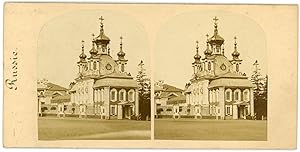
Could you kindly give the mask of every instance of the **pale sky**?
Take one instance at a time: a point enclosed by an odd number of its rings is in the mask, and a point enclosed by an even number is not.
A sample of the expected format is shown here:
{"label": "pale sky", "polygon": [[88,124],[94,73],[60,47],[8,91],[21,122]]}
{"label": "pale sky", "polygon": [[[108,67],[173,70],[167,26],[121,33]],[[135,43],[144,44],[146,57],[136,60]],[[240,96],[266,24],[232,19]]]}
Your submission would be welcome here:
{"label": "pale sky", "polygon": [[[116,54],[119,50],[120,35],[124,37],[123,42],[123,50],[127,53],[125,57],[129,60],[127,66],[127,71],[135,77],[137,72],[137,66],[141,59],[144,61],[149,78],[151,74],[150,67],[150,58],[151,50],[153,55],[152,66],[154,81],[163,80],[167,83],[183,89],[185,85],[190,80],[193,73],[192,64],[195,53],[196,40],[199,40],[199,47],[200,55],[204,57],[203,51],[206,49],[206,34],[213,35],[213,17],[217,16],[219,18],[218,25],[219,33],[225,40],[225,55],[230,59],[232,58],[231,53],[233,52],[234,42],[233,36],[237,36],[238,50],[243,61],[240,70],[250,76],[252,73],[253,63],[258,60],[262,69],[261,73],[265,76],[267,69],[266,40],[263,29],[260,28],[259,24],[244,15],[221,11],[194,11],[180,14],[172,17],[166,18],[164,23],[159,26],[161,30],[155,31],[146,31],[143,24],[138,22],[134,17],[124,14],[112,11],[90,10],[82,10],[58,16],[47,22],[41,30],[38,45],[38,78],[45,78],[54,83],[67,87],[72,80],[73,82],[78,70],[77,63],[81,49],[81,40],[85,40],[85,53],[89,56],[88,52],[91,48],[92,33],[99,34],[99,17],[104,16],[104,26],[105,34],[111,39],[110,46],[112,56],[116,59]],[[150,39],[148,40],[150,32],[155,35],[153,46],[149,46]],[[151,20],[152,25],[156,23],[155,20]]]}
{"label": "pale sky", "polygon": [[248,76],[251,76],[253,69],[253,63],[257,60],[259,61],[261,68],[261,72],[264,76],[267,70],[266,39],[263,31],[258,24],[247,17],[239,14],[233,14],[229,12],[217,11],[203,11],[199,10],[199,12],[191,12],[178,15],[166,20],[165,24],[161,26],[159,33],[158,31],[154,54],[154,81],[163,80],[167,83],[183,89],[185,85],[191,78],[193,73],[192,64],[196,50],[196,40],[199,40],[199,52],[202,58],[204,56],[203,52],[206,48],[206,34],[213,35],[213,23],[213,19],[216,15],[219,19],[218,24],[219,35],[225,39],[225,54],[227,58],[232,59],[231,53],[233,52],[234,44],[234,36],[237,36],[238,50],[240,53],[240,57],[243,61],[240,70]]}
{"label": "pale sky", "polygon": [[123,50],[126,54],[125,58],[129,60],[127,66],[127,71],[131,73],[133,77],[136,77],[138,64],[143,59],[147,73],[150,78],[150,55],[147,32],[144,29],[142,25],[129,16],[123,14],[110,11],[92,10],[82,10],[84,11],[71,12],[54,18],[44,25],[44,26],[41,30],[38,43],[38,78],[45,78],[52,82],[68,88],[69,83],[74,80],[78,72],[77,61],[79,61],[79,56],[81,52],[81,40],[85,40],[85,53],[88,57],[92,44],[92,33],[94,33],[97,37],[99,33],[99,22],[98,18],[103,15],[104,19],[104,33],[111,39],[110,43],[111,53],[114,59],[117,59],[117,52],[119,51],[120,37],[121,35],[123,38]]}

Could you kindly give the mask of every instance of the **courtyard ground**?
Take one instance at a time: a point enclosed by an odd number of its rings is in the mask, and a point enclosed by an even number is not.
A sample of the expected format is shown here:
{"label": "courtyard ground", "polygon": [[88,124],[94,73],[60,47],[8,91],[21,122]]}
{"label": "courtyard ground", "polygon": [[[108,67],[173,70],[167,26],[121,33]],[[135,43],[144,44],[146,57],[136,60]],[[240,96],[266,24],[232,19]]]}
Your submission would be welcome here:
{"label": "courtyard ground", "polygon": [[154,128],[154,139],[171,140],[243,140],[262,141],[267,140],[267,121],[257,120],[215,120],[205,119],[207,120],[183,119],[176,120],[170,119],[155,119]]}
{"label": "courtyard ground", "polygon": [[95,140],[99,139],[108,140],[149,140],[151,135],[151,130],[150,132],[151,125],[150,121],[121,120],[108,120],[90,119],[68,118],[41,117],[38,120],[38,134],[39,140],[80,140],[84,139],[89,140]]}

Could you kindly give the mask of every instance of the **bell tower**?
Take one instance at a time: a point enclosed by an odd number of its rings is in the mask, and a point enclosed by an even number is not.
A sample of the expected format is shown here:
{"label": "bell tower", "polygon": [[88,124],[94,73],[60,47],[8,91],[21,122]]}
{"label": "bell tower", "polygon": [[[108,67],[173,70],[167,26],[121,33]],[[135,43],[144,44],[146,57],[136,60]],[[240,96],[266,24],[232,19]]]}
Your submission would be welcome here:
{"label": "bell tower", "polygon": [[79,77],[82,77],[85,72],[87,69],[87,64],[86,57],[87,57],[84,52],[84,42],[82,39],[81,43],[82,41],[82,52],[79,56],[80,60],[77,62],[78,68],[79,66],[79,71],[78,73]]}
{"label": "bell tower", "polygon": [[232,58],[233,57],[231,61],[232,65],[233,63],[234,69],[233,67],[234,71],[235,72],[239,73],[240,71],[240,65],[242,61],[243,60],[239,59],[239,56],[240,54],[237,49],[237,37],[234,37],[235,42],[234,45],[234,50],[232,54]]}
{"label": "bell tower", "polygon": [[201,56],[199,54],[199,41],[196,41],[196,53],[194,57],[194,62],[192,64],[194,70],[194,74],[198,73],[198,72],[202,71],[201,62]]}
{"label": "bell tower", "polygon": [[126,55],[124,51],[123,50],[123,38],[121,35],[120,40],[120,50],[117,54],[118,58],[119,59],[115,61],[117,62],[120,72],[121,70],[121,73],[125,73],[126,69],[125,71],[125,67],[126,65],[128,60],[125,59],[125,55]]}
{"label": "bell tower", "polygon": [[97,51],[101,54],[107,54],[108,56],[109,52],[108,45],[110,42],[110,41],[109,37],[106,36],[104,32],[104,27],[103,22],[104,18],[102,16],[99,18],[100,22],[100,31],[99,35],[92,41],[96,44],[97,48]]}

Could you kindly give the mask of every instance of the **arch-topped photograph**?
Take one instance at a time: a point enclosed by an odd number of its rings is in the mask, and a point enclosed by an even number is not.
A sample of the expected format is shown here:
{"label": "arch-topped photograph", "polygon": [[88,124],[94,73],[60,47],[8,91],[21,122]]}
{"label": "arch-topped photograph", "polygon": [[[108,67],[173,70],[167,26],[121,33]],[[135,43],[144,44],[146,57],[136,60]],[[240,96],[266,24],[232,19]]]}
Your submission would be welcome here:
{"label": "arch-topped photograph", "polygon": [[[149,52],[146,39],[147,35],[141,25],[133,19],[125,15],[112,12],[102,12],[102,14],[106,14],[107,18],[101,15],[97,16],[102,11],[79,11],[56,17],[44,26],[40,33],[38,59],[39,65],[38,77],[43,77],[38,82],[38,90],[40,95],[38,96],[39,134],[39,139],[43,140],[62,139],[150,139],[150,78],[147,77],[149,71],[146,71],[145,66],[149,69]],[[71,130],[82,129],[89,130],[96,128],[94,135],[85,131],[79,132],[68,132],[69,128],[63,128],[67,131],[60,133],[55,131],[60,125],[73,126]],[[49,82],[56,83],[52,89],[54,93],[49,94],[50,89]],[[55,54],[57,62],[53,62],[48,58]],[[46,129],[44,124],[53,124],[47,127],[52,129]],[[104,127],[109,127],[107,131],[100,129]],[[81,126],[85,123],[90,124],[83,127]],[[60,33],[63,29],[66,33]],[[130,133],[135,131],[137,135]],[[104,134],[112,134],[110,137]],[[123,24],[123,20],[128,21]],[[96,124],[101,122],[101,126]],[[58,37],[52,37],[57,34]]]}
{"label": "arch-topped photograph", "polygon": [[[258,58],[262,59],[263,68],[266,67],[266,47],[264,34],[260,27],[252,21],[246,17],[236,14],[225,12],[221,15],[220,13],[207,12],[202,14],[192,13],[180,14],[166,22],[158,35],[159,42],[157,40],[156,48],[159,53],[155,59],[156,68],[154,80],[156,81],[155,86],[155,106],[154,110],[155,116],[155,138],[160,139],[200,139],[249,140],[266,140],[267,134],[267,68],[263,70],[263,76],[258,65]],[[161,96],[168,91],[167,84],[177,88],[178,92],[173,91],[177,96]],[[208,128],[224,128],[223,133],[216,133]],[[186,136],[180,134],[184,130],[195,130],[199,130],[198,134],[194,132],[189,133],[185,132]],[[258,124],[251,128],[247,131],[240,129],[253,124]],[[173,56],[163,60],[160,58],[172,52]],[[215,16],[208,19],[209,14],[220,14],[221,17]],[[209,135],[204,135],[201,131],[209,129]],[[181,39],[179,40],[171,34],[181,35]],[[253,137],[246,135],[253,130]],[[243,132],[246,136],[234,136]],[[226,133],[234,130],[235,133],[230,135]],[[175,24],[179,22],[185,22],[182,25]],[[233,28],[239,26],[244,27],[239,29]],[[183,127],[168,127],[170,125]],[[167,109],[173,110],[167,113]],[[235,24],[231,20],[236,20]],[[191,20],[195,18],[200,20]],[[169,70],[161,70],[165,68]],[[258,50],[251,50],[255,48]]]}

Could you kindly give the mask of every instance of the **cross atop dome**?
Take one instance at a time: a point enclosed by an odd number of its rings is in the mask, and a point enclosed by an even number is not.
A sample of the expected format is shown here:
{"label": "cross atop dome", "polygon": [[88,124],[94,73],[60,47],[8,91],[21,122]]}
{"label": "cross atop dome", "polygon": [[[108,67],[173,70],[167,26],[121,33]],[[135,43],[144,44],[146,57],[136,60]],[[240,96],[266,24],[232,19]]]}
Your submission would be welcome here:
{"label": "cross atop dome", "polygon": [[212,19],[216,22],[213,24],[217,25],[217,21],[219,20],[216,16]]}
{"label": "cross atop dome", "polygon": [[234,45],[235,44],[236,47],[237,43],[237,37],[235,35],[234,39],[235,41]]}
{"label": "cross atop dome", "polygon": [[100,20],[100,24],[104,24],[103,23],[104,18],[102,16],[98,19]]}
{"label": "cross atop dome", "polygon": [[[99,19],[100,21],[100,32],[98,36],[96,38],[93,38],[93,42],[97,45],[97,51],[102,53],[103,54],[108,54],[108,50],[107,47],[110,42],[110,41],[109,37],[106,36],[104,32],[104,25],[103,23],[104,19],[102,15]],[[94,37],[94,35],[92,36]]]}
{"label": "cross atop dome", "polygon": [[84,42],[86,41],[82,40],[81,43],[82,41],[82,47],[84,50]]}

